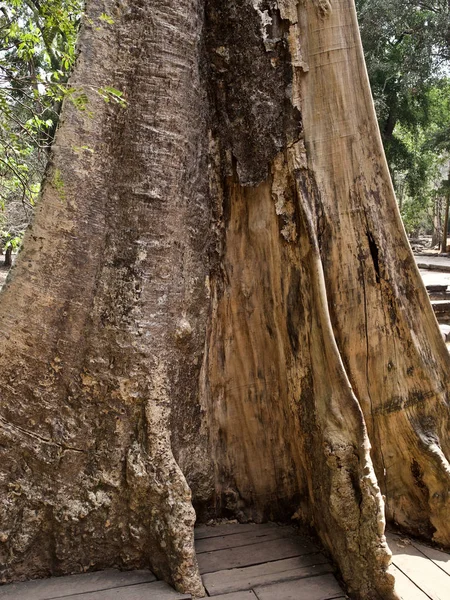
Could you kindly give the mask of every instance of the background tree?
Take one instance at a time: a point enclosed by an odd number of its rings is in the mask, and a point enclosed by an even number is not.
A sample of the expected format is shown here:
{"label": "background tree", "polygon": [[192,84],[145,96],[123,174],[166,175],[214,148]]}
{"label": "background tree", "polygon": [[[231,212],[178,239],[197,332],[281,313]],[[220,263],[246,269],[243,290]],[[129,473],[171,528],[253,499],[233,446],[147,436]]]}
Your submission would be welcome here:
{"label": "background tree", "polygon": [[443,200],[443,206],[445,206],[443,214],[443,224],[441,242],[441,253],[447,252],[447,244],[450,204],[450,121],[449,114],[450,100],[449,87],[447,87],[444,103],[445,108],[438,113],[440,119],[435,121],[437,124],[428,136],[427,146],[436,152],[438,152],[443,159],[442,161],[443,165],[440,171],[441,176],[437,193]]}
{"label": "background tree", "polygon": [[[203,594],[193,545],[194,508],[199,521],[224,516],[257,521],[294,518],[313,526],[331,553],[355,599],[396,599],[384,531],[385,517],[412,533],[450,547],[449,490],[449,357],[402,228],[377,127],[352,0],[263,3],[246,0],[133,0],[126,5],[90,0],[79,44],[80,52],[70,86],[87,91],[85,112],[66,99],[33,224],[1,297],[0,410],[0,562],[4,580],[110,566],[148,566],[182,590]],[[96,90],[112,85],[125,94],[126,106],[104,102]],[[113,22],[97,26],[103,13]]]}
{"label": "background tree", "polygon": [[428,93],[428,121],[426,125],[416,127],[412,130],[399,125],[396,130],[396,135],[406,150],[404,163],[394,166],[394,176],[397,182],[397,193],[402,217],[408,232],[418,232],[422,229],[426,231],[431,229],[430,225],[433,223],[432,247],[440,243],[442,235],[442,223],[444,219],[444,206],[445,202],[442,181],[447,178],[449,154],[448,145],[439,141],[441,137],[445,138],[450,126],[450,87],[448,79],[442,79],[431,88]]}
{"label": "background tree", "polygon": [[418,2],[414,0],[398,3],[391,0],[357,0],[358,14],[368,70],[384,147],[408,232],[414,232],[422,225],[429,229],[432,225],[432,213],[436,214],[435,201],[438,197],[434,181],[443,157],[428,142],[431,133],[445,121],[449,121],[448,88],[448,71],[450,19],[448,2]]}
{"label": "background tree", "polygon": [[75,59],[75,43],[80,20],[81,4],[80,0],[10,0],[2,4],[0,11],[0,196],[1,207],[0,220],[1,237],[7,249],[18,243],[32,216],[57,123],[62,99],[68,93],[75,102],[76,95],[67,85],[68,75]]}

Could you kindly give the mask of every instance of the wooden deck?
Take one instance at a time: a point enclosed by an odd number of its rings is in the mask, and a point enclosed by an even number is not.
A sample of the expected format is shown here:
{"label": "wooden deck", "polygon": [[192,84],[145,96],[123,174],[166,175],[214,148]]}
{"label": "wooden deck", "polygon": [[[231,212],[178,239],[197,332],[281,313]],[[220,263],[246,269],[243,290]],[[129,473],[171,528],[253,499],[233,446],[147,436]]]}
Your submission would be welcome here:
{"label": "wooden deck", "polygon": [[198,561],[204,584],[209,596],[222,600],[328,600],[346,597],[333,574],[333,569],[326,558],[312,541],[301,536],[291,527],[281,527],[273,524],[261,525],[246,525],[233,524],[213,527],[201,526],[196,530],[196,544]]}
{"label": "wooden deck", "polygon": [[450,600],[450,555],[403,536],[394,534],[387,534],[387,539],[393,555],[392,571],[396,578],[396,588],[402,600]]}
{"label": "wooden deck", "polygon": [[[272,524],[260,525],[225,524],[211,527],[201,526],[196,529],[196,544],[199,566],[208,595],[218,600],[332,600],[343,599],[347,597],[335,578],[333,568],[314,542],[300,535],[291,527]],[[163,582],[157,580],[150,571],[120,572],[113,570],[0,586],[0,600],[180,600],[191,596],[178,593]],[[450,556],[431,548],[392,534],[389,539],[394,556],[393,570],[397,579],[399,592],[403,600],[450,600]]]}

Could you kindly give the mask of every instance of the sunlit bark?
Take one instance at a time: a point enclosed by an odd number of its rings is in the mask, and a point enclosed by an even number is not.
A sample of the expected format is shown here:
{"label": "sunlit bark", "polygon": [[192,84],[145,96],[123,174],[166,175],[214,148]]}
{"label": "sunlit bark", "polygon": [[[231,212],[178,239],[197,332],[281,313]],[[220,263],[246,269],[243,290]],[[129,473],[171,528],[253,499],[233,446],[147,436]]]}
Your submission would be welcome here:
{"label": "sunlit bark", "polygon": [[[384,536],[385,516],[407,530],[450,546],[449,512],[448,357],[400,221],[374,115],[352,0],[263,1],[237,0],[161,0],[117,5],[90,1],[72,86],[89,92],[89,113],[81,113],[66,101],[36,218],[1,298],[1,481],[0,561],[4,580],[104,567],[148,565],[181,590],[202,595],[193,544],[194,507],[199,520],[227,515],[241,520],[296,519],[313,526],[333,556],[354,598],[395,599],[394,580],[387,572],[390,555]],[[127,108],[111,107],[94,91],[105,84],[124,90]],[[111,14],[115,25],[101,25],[100,14]]]}

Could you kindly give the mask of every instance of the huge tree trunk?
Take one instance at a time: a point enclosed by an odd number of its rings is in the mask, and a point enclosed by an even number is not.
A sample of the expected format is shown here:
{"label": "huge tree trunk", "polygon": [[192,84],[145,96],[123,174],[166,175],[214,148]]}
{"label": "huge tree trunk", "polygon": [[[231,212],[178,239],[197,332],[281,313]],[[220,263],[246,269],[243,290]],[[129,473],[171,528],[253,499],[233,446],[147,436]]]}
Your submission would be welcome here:
{"label": "huge tree trunk", "polygon": [[[409,531],[450,546],[448,402],[450,361],[401,225],[375,119],[352,0],[277,0],[168,0],[90,1],[72,86],[89,94],[89,111],[80,112],[66,101],[36,217],[1,297],[0,416],[1,487],[0,554],[3,581],[108,566],[149,566],[181,590],[203,595],[193,547],[194,504],[199,520],[222,515],[258,521],[295,517],[313,526],[336,560],[354,598],[395,598],[394,581],[387,571],[390,555],[384,536],[385,510],[388,518]],[[125,91],[126,109],[105,104],[95,90],[111,85]],[[100,13],[111,14],[115,24],[101,26]]]}

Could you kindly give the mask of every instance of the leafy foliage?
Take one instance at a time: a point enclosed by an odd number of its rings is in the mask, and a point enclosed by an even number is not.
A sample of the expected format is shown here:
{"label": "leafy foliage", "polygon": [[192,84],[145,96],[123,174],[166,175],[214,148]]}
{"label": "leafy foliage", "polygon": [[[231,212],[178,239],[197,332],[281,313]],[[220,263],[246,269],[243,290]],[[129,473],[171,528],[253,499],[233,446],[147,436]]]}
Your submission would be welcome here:
{"label": "leafy foliage", "polygon": [[388,162],[399,199],[406,227],[410,232],[422,225],[430,227],[430,207],[436,201],[443,164],[446,158],[442,141],[438,144],[438,138],[442,140],[450,130],[445,131],[445,123],[450,123],[448,64],[450,57],[450,5],[447,0],[407,0],[400,2],[393,0],[356,0],[362,38],[371,86],[383,141]]}
{"label": "leafy foliage", "polygon": [[67,84],[69,74],[75,60],[75,45],[81,16],[82,0],[9,0],[0,7],[0,207],[0,223],[3,230],[2,237],[4,245],[18,237],[25,227],[30,217],[40,189],[40,184],[47,159],[47,153],[55,132],[62,100],[70,91]]}

